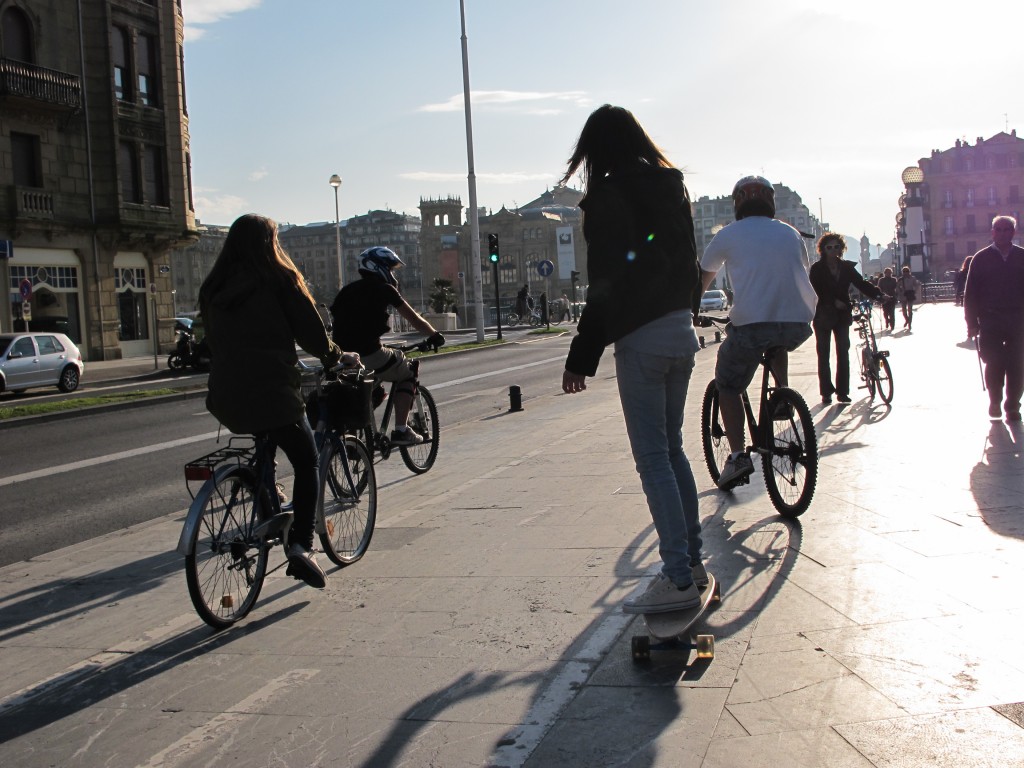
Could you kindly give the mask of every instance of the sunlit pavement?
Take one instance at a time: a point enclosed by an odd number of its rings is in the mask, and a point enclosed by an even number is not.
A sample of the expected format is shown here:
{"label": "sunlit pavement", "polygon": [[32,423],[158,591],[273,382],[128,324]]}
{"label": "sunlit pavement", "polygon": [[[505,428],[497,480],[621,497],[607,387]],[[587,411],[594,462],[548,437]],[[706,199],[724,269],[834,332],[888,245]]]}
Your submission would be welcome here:
{"label": "sunlit pavement", "polygon": [[919,308],[913,333],[882,334],[879,346],[890,351],[896,394],[891,410],[857,390],[849,407],[819,404],[812,340],[791,357],[791,382],[811,403],[821,447],[821,473],[813,504],[797,525],[775,515],[758,470],[749,484],[728,495],[715,490],[703,465],[698,432],[700,396],[714,366],[715,343],[700,353],[688,403],[685,439],[699,489],[708,567],[723,584],[723,600],[705,624],[716,637],[716,656],[708,663],[673,650],[636,664],[628,644],[643,622],[619,613],[620,602],[657,568],[656,544],[623,432],[609,351],[587,392],[570,398],[557,392],[525,393],[524,410],[445,431],[440,461],[430,473],[413,479],[396,461],[381,466],[381,514],[369,555],[350,569],[332,570],[324,593],[304,589],[276,571],[249,619],[221,635],[209,632],[192,614],[175,545],[182,518],[176,515],[0,570],[0,763],[20,766],[169,765],[696,766],[1024,766],[1024,657],[1020,652],[1024,550],[1022,429],[989,420],[975,350],[965,340],[961,309],[947,304]]}

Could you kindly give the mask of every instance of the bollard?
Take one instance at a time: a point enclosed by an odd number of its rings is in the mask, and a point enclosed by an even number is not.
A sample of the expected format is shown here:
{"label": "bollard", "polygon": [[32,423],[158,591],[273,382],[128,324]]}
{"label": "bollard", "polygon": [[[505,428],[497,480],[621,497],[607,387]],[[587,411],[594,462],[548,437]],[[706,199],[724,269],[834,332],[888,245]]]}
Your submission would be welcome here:
{"label": "bollard", "polygon": [[509,397],[510,403],[509,412],[517,412],[523,410],[521,396],[521,391],[520,387],[516,385],[509,386]]}
{"label": "bollard", "polygon": [[722,342],[721,341],[721,332],[719,331],[715,331],[715,339],[716,343]]}
{"label": "bollard", "polygon": [[699,336],[699,345],[701,349],[705,349],[705,339],[703,335]]}

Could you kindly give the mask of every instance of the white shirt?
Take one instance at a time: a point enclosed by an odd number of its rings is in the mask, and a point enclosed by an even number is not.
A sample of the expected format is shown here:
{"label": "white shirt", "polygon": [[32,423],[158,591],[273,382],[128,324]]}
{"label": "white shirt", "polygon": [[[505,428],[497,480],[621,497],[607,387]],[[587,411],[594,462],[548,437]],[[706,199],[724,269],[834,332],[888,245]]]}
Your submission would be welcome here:
{"label": "white shirt", "polygon": [[707,246],[701,262],[701,268],[707,272],[719,272],[723,268],[734,293],[730,321],[737,326],[760,322],[795,322],[810,323],[814,315],[816,295],[808,277],[809,261],[803,238],[797,230],[784,222],[763,216],[753,216],[731,223],[718,232]]}

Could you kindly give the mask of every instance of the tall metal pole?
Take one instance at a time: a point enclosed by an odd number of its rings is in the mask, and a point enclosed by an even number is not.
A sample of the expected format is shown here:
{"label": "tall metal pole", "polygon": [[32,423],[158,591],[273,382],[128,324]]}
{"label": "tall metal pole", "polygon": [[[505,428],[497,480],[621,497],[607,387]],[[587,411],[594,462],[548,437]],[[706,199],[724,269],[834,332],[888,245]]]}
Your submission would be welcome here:
{"label": "tall metal pole", "polygon": [[460,0],[462,62],[463,66],[464,100],[467,145],[469,200],[469,216],[471,235],[470,266],[473,283],[477,341],[481,343],[484,339],[484,314],[480,252],[480,239],[472,135],[472,129],[468,59],[468,44],[466,29],[464,0]]}
{"label": "tall metal pole", "polygon": [[336,213],[336,252],[339,274],[339,280],[338,291],[344,286],[344,268],[342,254],[340,234],[339,199],[339,189],[342,183],[342,179],[337,173],[330,177],[329,184],[334,188]]}

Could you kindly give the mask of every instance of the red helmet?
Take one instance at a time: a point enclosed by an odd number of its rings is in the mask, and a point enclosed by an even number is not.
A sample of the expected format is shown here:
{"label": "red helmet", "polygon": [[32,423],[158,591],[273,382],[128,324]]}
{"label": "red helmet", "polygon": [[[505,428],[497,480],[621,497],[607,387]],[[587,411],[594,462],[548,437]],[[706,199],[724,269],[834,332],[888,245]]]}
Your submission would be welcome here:
{"label": "red helmet", "polygon": [[[772,183],[765,178],[760,176],[752,175],[743,177],[735,184],[732,194],[736,219],[740,220],[746,215],[766,215],[774,217],[775,213],[775,192]],[[753,201],[761,201],[762,204],[753,205],[753,210],[745,211],[740,210]],[[763,203],[770,209],[770,213],[764,214]]]}

